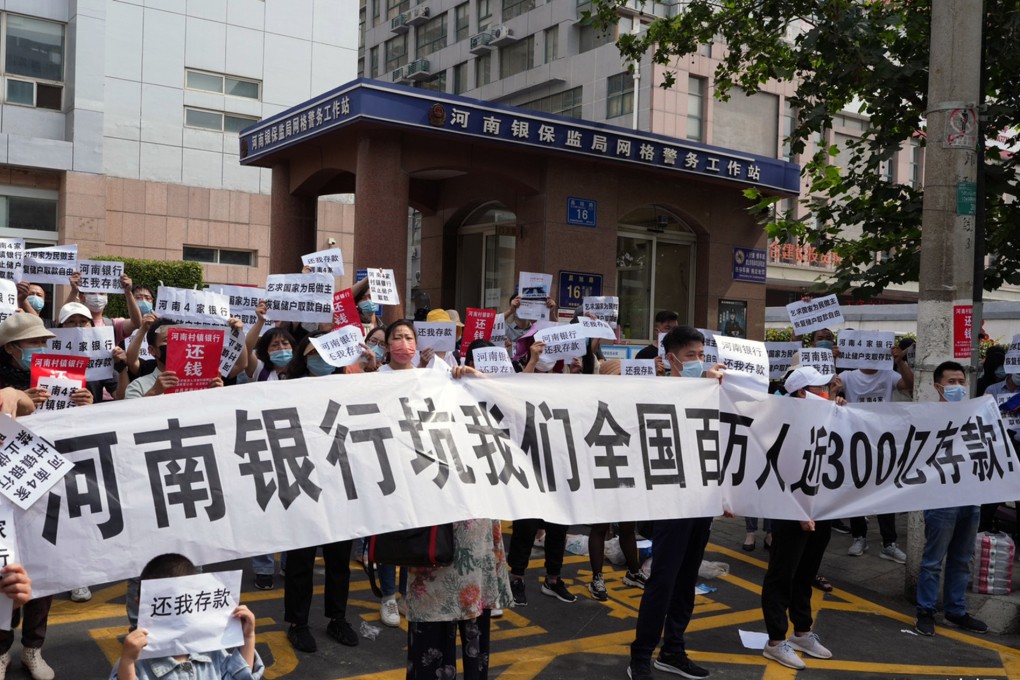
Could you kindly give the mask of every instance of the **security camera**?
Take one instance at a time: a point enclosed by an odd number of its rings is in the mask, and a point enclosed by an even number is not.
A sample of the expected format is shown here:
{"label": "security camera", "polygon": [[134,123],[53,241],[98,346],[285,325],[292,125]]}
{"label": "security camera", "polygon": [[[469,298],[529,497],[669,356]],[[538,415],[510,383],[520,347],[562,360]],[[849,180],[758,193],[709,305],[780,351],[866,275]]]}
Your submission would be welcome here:
{"label": "security camera", "polygon": [[331,238],[327,239],[327,245],[333,247],[331,246],[336,246],[337,242],[335,238]]}

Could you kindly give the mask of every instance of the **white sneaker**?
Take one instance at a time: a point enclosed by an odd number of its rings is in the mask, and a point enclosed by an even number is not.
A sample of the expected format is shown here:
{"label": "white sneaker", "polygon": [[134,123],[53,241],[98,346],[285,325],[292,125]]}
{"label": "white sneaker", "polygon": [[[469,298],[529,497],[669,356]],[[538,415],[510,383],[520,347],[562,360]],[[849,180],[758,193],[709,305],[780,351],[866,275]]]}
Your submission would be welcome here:
{"label": "white sneaker", "polygon": [[5,680],[8,668],[10,664],[11,659],[11,655],[9,651],[0,655],[0,680]]}
{"label": "white sneaker", "polygon": [[769,659],[776,661],[784,666],[797,670],[803,670],[807,665],[798,657],[790,643],[786,640],[776,645],[766,644],[763,650],[763,656]]}
{"label": "white sneaker", "polygon": [[828,659],[832,657],[831,651],[826,648],[821,644],[819,636],[812,632],[804,636],[793,635],[789,638],[788,642],[793,649],[804,653],[816,658],[824,659]]}
{"label": "white sneaker", "polygon": [[863,537],[853,538],[853,541],[847,553],[850,556],[862,556],[868,549],[867,539]]}
{"label": "white sneaker", "polygon": [[35,648],[23,647],[20,657],[21,661],[33,679],[34,680],[54,680],[55,676],[53,669],[45,662],[41,655],[41,648]]}
{"label": "white sneaker", "polygon": [[503,616],[504,612],[503,608],[496,608],[491,610],[490,614],[490,618],[499,618]]}
{"label": "white sneaker", "polygon": [[892,543],[887,546],[884,546],[879,556],[880,558],[893,561],[899,564],[905,564],[906,560],[906,554],[898,547],[896,543]]}
{"label": "white sneaker", "polygon": [[92,594],[89,587],[86,586],[73,589],[70,592],[70,599],[74,602],[86,602],[92,599]]}
{"label": "white sneaker", "polygon": [[381,605],[380,610],[382,623],[389,627],[398,627],[400,624],[400,614],[396,600],[393,596],[381,601]]}

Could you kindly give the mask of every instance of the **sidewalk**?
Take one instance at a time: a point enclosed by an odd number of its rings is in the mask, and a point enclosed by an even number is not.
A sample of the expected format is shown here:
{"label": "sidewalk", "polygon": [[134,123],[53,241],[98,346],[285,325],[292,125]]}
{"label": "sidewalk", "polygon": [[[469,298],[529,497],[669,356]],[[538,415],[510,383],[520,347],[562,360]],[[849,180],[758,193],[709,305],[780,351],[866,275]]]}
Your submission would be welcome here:
{"label": "sidewalk", "polygon": [[[908,599],[905,594],[905,566],[879,557],[882,546],[876,519],[872,516],[869,520],[869,549],[862,557],[853,557],[846,554],[852,541],[851,537],[834,531],[819,573],[830,580],[836,590],[843,584],[870,591],[881,597],[901,603],[904,610],[912,610],[914,605],[913,596]],[[968,591],[967,596],[970,613],[987,623],[992,634],[1012,634],[1020,630],[1020,571],[1014,567],[1013,578],[1013,593],[1002,596],[982,595]],[[712,541],[736,550],[740,549],[746,533],[743,518],[721,518],[714,523]],[[907,513],[897,514],[898,545],[905,551],[907,540]],[[769,559],[763,548],[764,533],[760,521],[755,550],[748,554],[763,560]]]}

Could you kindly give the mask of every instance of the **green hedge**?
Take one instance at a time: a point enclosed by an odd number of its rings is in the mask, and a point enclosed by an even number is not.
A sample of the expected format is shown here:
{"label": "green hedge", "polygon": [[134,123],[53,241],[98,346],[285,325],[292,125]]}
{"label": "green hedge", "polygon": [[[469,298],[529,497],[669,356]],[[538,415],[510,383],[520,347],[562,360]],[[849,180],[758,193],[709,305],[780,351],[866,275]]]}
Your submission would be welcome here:
{"label": "green hedge", "polygon": [[[160,282],[167,286],[182,288],[204,287],[202,265],[195,262],[169,261],[127,258],[112,256],[100,256],[93,259],[124,262],[125,272],[130,277],[135,285],[141,284],[147,286],[156,297]],[[123,296],[111,295],[104,315],[110,318],[127,317],[126,305]]]}

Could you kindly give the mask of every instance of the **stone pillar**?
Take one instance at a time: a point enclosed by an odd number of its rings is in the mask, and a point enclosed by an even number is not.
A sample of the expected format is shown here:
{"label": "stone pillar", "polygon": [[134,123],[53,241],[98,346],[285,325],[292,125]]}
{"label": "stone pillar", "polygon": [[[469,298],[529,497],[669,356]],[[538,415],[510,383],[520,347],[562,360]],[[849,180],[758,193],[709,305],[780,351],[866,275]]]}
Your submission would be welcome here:
{"label": "stone pillar", "polygon": [[298,273],[302,269],[301,256],[315,251],[317,204],[317,198],[292,195],[290,189],[290,170],[288,164],[278,164],[272,168],[272,189],[270,213],[270,250],[269,271],[273,274]]}
{"label": "stone pillar", "polygon": [[393,269],[400,294],[400,305],[383,307],[383,319],[387,324],[404,317],[404,312],[410,292],[406,284],[408,251],[408,202],[409,178],[402,166],[401,140],[392,133],[382,133],[377,136],[367,135],[359,140],[357,153],[354,246],[354,265],[356,269],[371,267]]}

